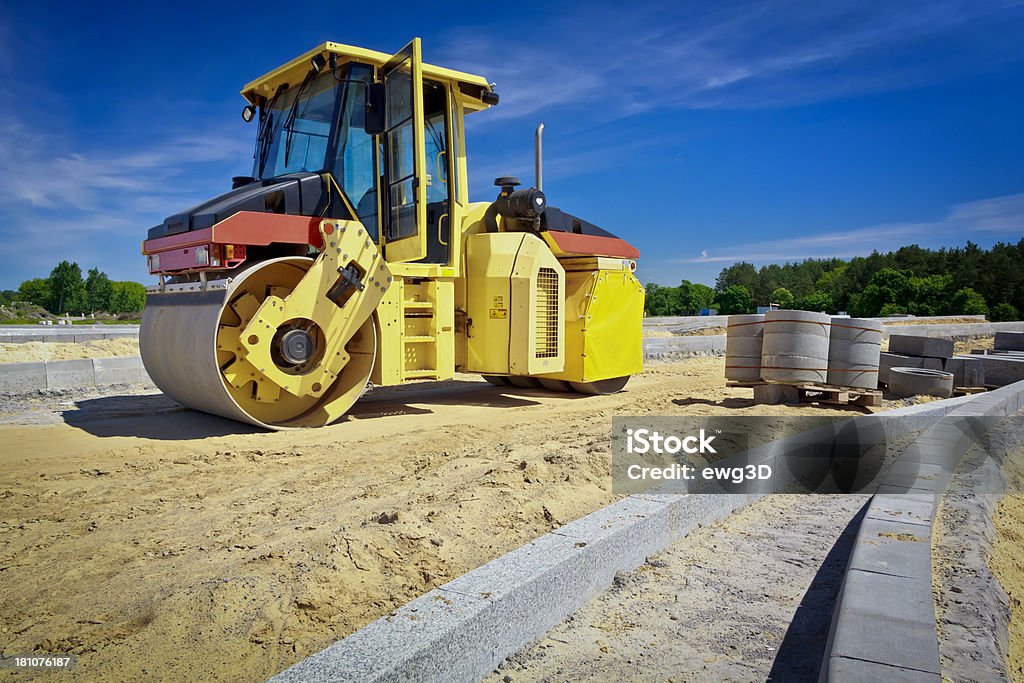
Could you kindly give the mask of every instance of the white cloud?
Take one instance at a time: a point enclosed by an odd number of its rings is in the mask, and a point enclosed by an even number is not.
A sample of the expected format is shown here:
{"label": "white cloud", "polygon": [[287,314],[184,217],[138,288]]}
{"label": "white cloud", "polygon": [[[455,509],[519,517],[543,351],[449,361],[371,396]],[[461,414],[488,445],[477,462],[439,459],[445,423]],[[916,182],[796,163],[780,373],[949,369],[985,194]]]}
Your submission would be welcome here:
{"label": "white cloud", "polygon": [[148,133],[156,141],[144,148],[90,149],[69,145],[59,131],[50,132],[9,117],[0,120],[0,179],[0,259],[6,287],[31,274],[44,275],[60,259],[76,260],[85,268],[97,265],[115,278],[145,280],[146,274],[138,248],[148,229],[164,217],[229,188],[232,173],[243,172],[251,155],[251,143],[225,130],[197,130],[189,136],[170,131]]}
{"label": "white cloud", "polygon": [[729,263],[739,261],[770,262],[794,261],[809,258],[846,258],[868,254],[874,250],[883,251],[914,243],[928,243],[937,238],[969,238],[972,233],[1015,233],[1017,237],[1024,236],[1024,192],[952,205],[945,218],[928,222],[886,224],[843,231],[825,232],[778,240],[753,242],[734,246],[724,255],[709,256],[706,250],[698,257],[676,259],[674,263]]}
{"label": "white cloud", "polygon": [[[586,9],[558,17],[547,16],[543,38],[497,41],[481,37],[482,30],[462,29],[452,34],[438,61],[482,75],[496,82],[503,101],[480,125],[561,107],[586,108],[598,118],[610,119],[648,110],[670,108],[756,108],[808,103],[854,94],[910,87],[948,77],[956,68],[971,69],[970,58],[955,63],[928,63],[912,58],[919,41],[946,36],[969,24],[995,20],[1014,9],[999,3],[948,0],[935,2],[889,3],[786,3],[735,5],[690,5],[629,13],[588,2]],[[885,53],[900,58],[872,62]]]}

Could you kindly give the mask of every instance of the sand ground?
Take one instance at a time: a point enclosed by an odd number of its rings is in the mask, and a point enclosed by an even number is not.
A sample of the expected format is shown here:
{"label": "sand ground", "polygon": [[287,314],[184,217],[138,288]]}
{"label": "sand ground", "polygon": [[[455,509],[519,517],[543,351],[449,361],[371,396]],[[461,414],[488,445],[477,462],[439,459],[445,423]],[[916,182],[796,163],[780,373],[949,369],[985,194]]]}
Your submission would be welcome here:
{"label": "sand ground", "polygon": [[594,397],[492,387],[475,377],[377,390],[362,399],[344,422],[322,429],[269,433],[183,409],[161,395],[128,393],[6,402],[0,420],[0,641],[4,654],[46,651],[79,655],[74,672],[38,675],[56,680],[255,680],[267,677],[427,591],[542,534],[613,501],[609,477],[611,416],[637,414],[850,414],[861,409],[753,405],[750,390],[725,388],[723,358],[701,358],[653,365],[615,396]]}
{"label": "sand ground", "polygon": [[1009,649],[1006,669],[1014,682],[1024,682],[1024,492],[1024,449],[1020,449],[1010,458],[1004,461],[1003,473],[1008,493],[999,501],[993,520],[996,532],[996,540],[987,564],[1009,598],[1010,615],[1009,628]]}
{"label": "sand ground", "polygon": [[490,678],[490,682],[592,680],[701,682],[706,681],[814,681],[824,655],[831,615],[867,495],[806,495],[767,495],[728,518],[691,532],[686,538],[654,556],[635,571],[618,575],[612,587],[591,601],[533,645],[509,657]]}
{"label": "sand ground", "polygon": [[106,339],[84,342],[42,342],[8,343],[0,344],[0,363],[97,358],[128,356],[139,356],[138,337],[123,337],[125,338]]}

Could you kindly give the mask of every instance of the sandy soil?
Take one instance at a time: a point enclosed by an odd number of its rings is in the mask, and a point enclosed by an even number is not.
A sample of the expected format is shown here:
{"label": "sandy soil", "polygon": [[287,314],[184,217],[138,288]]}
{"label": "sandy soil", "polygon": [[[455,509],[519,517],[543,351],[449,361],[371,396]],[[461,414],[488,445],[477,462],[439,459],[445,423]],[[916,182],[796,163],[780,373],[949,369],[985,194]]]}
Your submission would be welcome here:
{"label": "sandy soil", "polygon": [[997,536],[988,564],[999,583],[1009,598],[1010,615],[1009,628],[1009,655],[1007,659],[1008,671],[1013,681],[1024,682],[1024,493],[1024,449],[1019,449],[1013,458],[1008,458],[1004,463],[1003,473],[1009,493],[999,501],[993,521]]}
{"label": "sandy soil", "polygon": [[932,591],[935,602],[943,680],[1024,680],[1024,553],[1021,543],[1024,538],[1024,501],[1020,495],[1024,474],[1024,415],[1018,415],[990,425],[983,441],[969,450],[959,465],[942,499],[932,538]]}
{"label": "sandy soil", "polygon": [[43,651],[77,654],[80,660],[71,680],[261,680],[436,586],[573,519],[611,502],[609,425],[612,414],[850,414],[861,409],[753,405],[750,390],[725,388],[723,358],[701,358],[653,365],[617,396],[589,397],[493,387],[474,377],[374,391],[359,402],[346,421],[324,429],[269,433],[183,409],[161,395],[114,395],[89,398],[40,400],[32,409],[10,403],[0,418],[0,575],[0,644],[5,654]]}
{"label": "sandy soil", "polygon": [[969,353],[973,350],[990,350],[994,348],[994,335],[986,335],[965,339],[956,340],[954,343],[954,353]]}
{"label": "sandy soil", "polygon": [[613,587],[590,602],[532,646],[508,658],[489,681],[615,680],[620,681],[815,681],[827,641],[831,611],[840,586],[866,495],[776,495],[765,497],[729,518],[695,531],[633,572],[617,576]]}
{"label": "sandy soil", "polygon": [[948,324],[980,323],[986,321],[973,318],[953,317],[947,318],[934,318],[928,319],[906,318],[895,318],[882,321],[883,325],[889,326],[912,325]]}
{"label": "sandy soil", "polygon": [[124,356],[138,356],[140,352],[137,336],[124,338],[108,339],[76,343],[48,342],[29,342],[14,344],[0,344],[0,363],[97,358]]}

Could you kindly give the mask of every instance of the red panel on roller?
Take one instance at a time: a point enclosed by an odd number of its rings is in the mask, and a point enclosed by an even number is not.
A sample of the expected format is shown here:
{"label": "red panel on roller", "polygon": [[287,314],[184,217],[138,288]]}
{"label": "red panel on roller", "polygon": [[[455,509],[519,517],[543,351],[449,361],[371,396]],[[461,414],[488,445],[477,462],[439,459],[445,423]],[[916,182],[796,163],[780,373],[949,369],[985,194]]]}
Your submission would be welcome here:
{"label": "red panel on roller", "polygon": [[555,231],[549,231],[545,233],[552,239],[560,250],[566,253],[571,254],[627,258],[638,258],[640,254],[639,250],[620,238]]}
{"label": "red panel on roller", "polygon": [[206,243],[237,244],[252,246],[266,246],[272,243],[309,244],[318,248],[323,244],[319,233],[320,217],[297,216],[246,211],[241,211],[209,228],[148,240],[143,243],[143,253],[149,254],[168,249]]}

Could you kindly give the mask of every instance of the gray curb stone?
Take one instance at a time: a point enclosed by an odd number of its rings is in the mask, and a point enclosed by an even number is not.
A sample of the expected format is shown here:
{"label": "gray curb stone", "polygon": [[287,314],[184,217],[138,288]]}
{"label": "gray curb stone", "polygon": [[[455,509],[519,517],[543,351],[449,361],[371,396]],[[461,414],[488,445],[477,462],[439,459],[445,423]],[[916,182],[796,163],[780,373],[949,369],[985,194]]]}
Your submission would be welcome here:
{"label": "gray curb stone", "polygon": [[[971,428],[939,422],[926,430],[891,468],[872,499],[858,533],[839,597],[833,612],[833,619],[819,680],[837,682],[873,680],[939,681],[941,672],[937,629],[932,592],[931,540],[938,503],[961,459],[981,434],[970,434]],[[974,395],[947,413],[952,417],[1006,417],[1024,408],[1024,381],[983,394]],[[978,422],[977,430],[986,428]]]}
{"label": "gray curb stone", "polygon": [[46,378],[46,389],[73,389],[83,387],[95,386],[95,373],[92,359],[83,359],[79,360],[53,361],[44,362]]}

